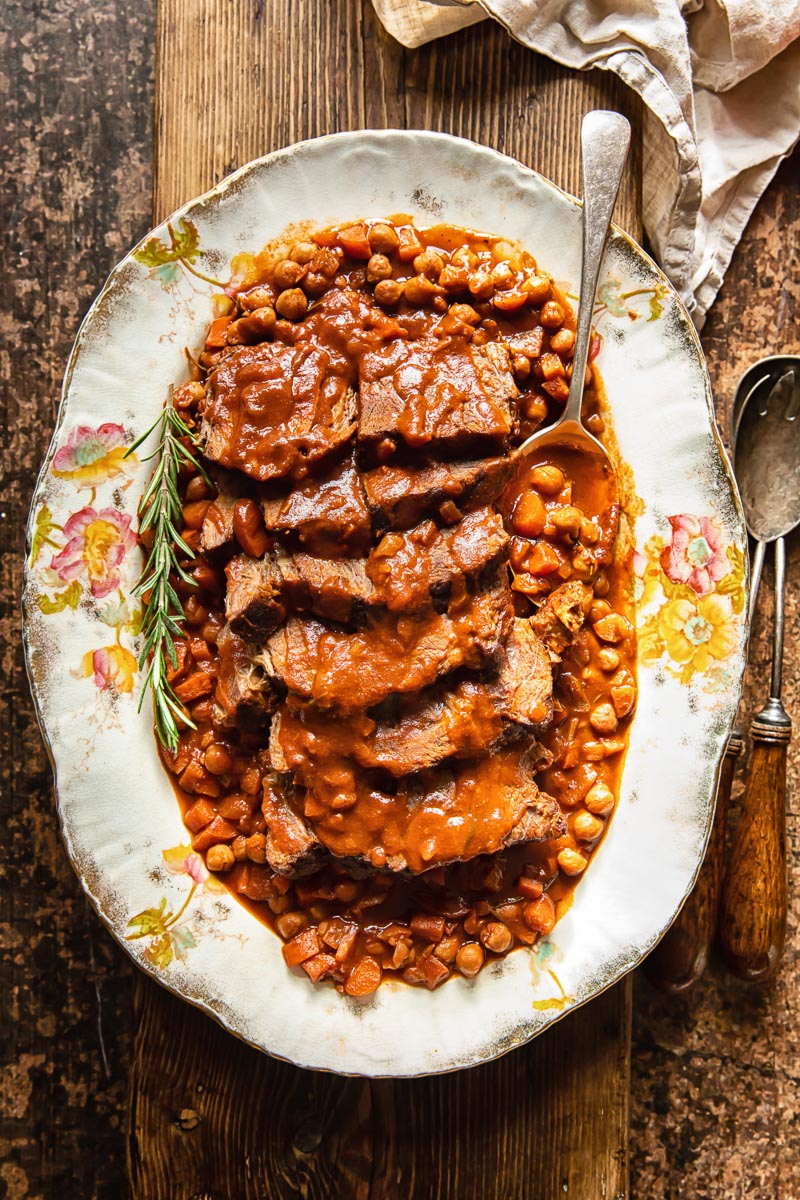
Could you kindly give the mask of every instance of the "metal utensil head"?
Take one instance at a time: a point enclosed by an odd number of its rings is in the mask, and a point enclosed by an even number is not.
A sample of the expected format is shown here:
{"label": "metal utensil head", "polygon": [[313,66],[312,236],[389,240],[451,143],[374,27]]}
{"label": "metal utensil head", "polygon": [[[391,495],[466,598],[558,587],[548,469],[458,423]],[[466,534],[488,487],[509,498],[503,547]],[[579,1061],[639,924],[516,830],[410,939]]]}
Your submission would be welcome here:
{"label": "metal utensil head", "polygon": [[743,504],[748,531],[757,540],[769,542],[787,533],[800,522],[800,357],[779,373],[769,389],[763,386],[763,381],[755,381],[747,393],[735,428],[734,469]]}

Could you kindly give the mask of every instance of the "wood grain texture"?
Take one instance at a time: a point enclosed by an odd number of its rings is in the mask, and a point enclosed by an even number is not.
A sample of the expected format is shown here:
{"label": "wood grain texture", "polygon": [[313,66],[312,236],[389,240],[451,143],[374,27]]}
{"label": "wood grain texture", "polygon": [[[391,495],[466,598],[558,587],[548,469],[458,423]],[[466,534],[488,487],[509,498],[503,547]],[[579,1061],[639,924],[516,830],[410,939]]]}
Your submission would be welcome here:
{"label": "wood grain texture", "polygon": [[[142,977],[138,977],[131,1083],[130,1176],[134,1200],[289,1197],[415,1198],[505,1200],[626,1196],[631,982],[625,981],[533,1043],[500,1061],[457,1076],[406,1082],[353,1080],[298,1070],[252,1051]],[[576,76],[517,47],[498,26],[489,24],[413,53],[402,50],[380,27],[369,4],[348,0],[322,5],[276,0],[265,7],[226,0],[161,0],[158,37],[154,211],[157,219],[253,157],[294,141],[337,130],[374,126],[441,129],[481,141],[520,158],[571,190],[579,189],[579,127],[584,110],[599,106],[621,108],[633,120],[635,148],[618,210],[621,222],[638,235],[640,111],[630,95],[609,75]]]}
{"label": "wood grain texture", "polygon": [[750,732],[753,744],[748,773],[722,891],[718,934],[720,948],[727,963],[736,974],[749,981],[762,981],[775,972],[784,947],[787,923],[786,802],[787,756],[792,723],[775,725],[758,715],[752,720]]}
{"label": "wood grain texture", "polygon": [[732,733],[729,739],[720,774],[713,825],[705,857],[694,887],[675,921],[645,963],[645,971],[649,981],[666,994],[679,995],[695,984],[707,967],[716,930],[723,873],[730,796],[737,762],[745,748],[739,733]]}

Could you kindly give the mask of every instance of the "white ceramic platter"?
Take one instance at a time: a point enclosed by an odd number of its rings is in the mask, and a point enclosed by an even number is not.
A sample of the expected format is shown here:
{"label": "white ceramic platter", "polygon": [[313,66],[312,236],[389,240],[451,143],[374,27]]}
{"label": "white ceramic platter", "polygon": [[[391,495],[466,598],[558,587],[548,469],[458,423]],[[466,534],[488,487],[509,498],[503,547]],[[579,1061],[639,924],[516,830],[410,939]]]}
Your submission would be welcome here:
{"label": "white ceramic platter", "polygon": [[102,919],[141,968],[257,1047],[301,1065],[347,1073],[404,1076],[446,1071],[486,1061],[528,1040],[633,968],[667,928],[694,880],[707,838],[719,763],[735,713],[744,663],[746,570],[743,523],[730,471],[715,428],[708,379],[696,335],[677,297],[651,260],[622,233],[612,235],[601,280],[595,323],[603,339],[599,359],[621,454],[629,465],[644,509],[636,524],[640,696],[616,815],[565,917],[536,951],[518,950],[469,982],[455,978],[433,993],[388,981],[367,1001],[351,1000],[284,967],[278,939],[213,880],[190,849],[170,783],[156,755],[148,700],[139,716],[137,608],[129,593],[142,565],[134,534],[136,507],[150,469],[141,456],[124,459],[125,449],[156,419],[170,385],[188,378],[185,348],[198,352],[236,255],[256,252],[293,223],[317,225],[409,212],[421,226],[447,221],[518,240],[574,295],[580,268],[579,207],[573,199],[519,163],[470,142],[428,132],[360,131],[299,144],[250,164],[162,224],[114,270],[80,330],[67,370],[57,429],[36,490],[30,520],[25,629],[30,677],[56,772],[60,814],[69,855]]}

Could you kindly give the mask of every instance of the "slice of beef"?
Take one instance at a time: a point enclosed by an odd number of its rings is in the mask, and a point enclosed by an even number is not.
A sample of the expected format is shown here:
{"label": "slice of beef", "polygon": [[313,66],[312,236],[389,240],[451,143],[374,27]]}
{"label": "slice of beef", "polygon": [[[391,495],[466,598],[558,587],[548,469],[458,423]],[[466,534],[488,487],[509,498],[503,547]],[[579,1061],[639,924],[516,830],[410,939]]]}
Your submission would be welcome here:
{"label": "slice of beef", "polygon": [[430,448],[437,454],[492,453],[505,448],[515,422],[512,403],[519,395],[511,369],[510,352],[499,342],[478,346],[456,335],[449,338],[425,337],[412,341],[394,341],[362,355],[359,361],[359,420],[358,439],[362,454],[373,455],[401,442],[415,449]]}
{"label": "slice of beef", "polygon": [[[513,844],[558,838],[566,834],[567,824],[556,801],[538,789],[534,775],[540,764],[540,751],[535,742],[516,742],[482,759],[455,764],[452,768],[423,772],[401,781],[393,793],[373,784],[368,775],[356,772],[351,785],[332,787],[317,778],[307,786],[302,813],[309,830],[336,857],[379,864],[384,871],[417,873],[446,864],[496,852]],[[349,806],[341,802],[349,787]]]}
{"label": "slice of beef", "polygon": [[351,383],[352,370],[346,358],[331,351],[303,343],[293,346],[278,342],[264,342],[258,345],[239,347],[221,361],[208,379],[206,405],[199,439],[206,456],[228,468],[235,468],[262,482],[282,478],[303,479],[314,464],[346,443],[354,432],[356,420],[356,399]]}
{"label": "slice of beef", "polygon": [[232,542],[234,538],[234,511],[237,500],[245,494],[246,482],[238,472],[221,469],[215,472],[215,482],[219,492],[207,510],[201,532],[201,548],[206,551],[216,550]]}
{"label": "slice of beef", "polygon": [[362,478],[367,503],[375,530],[410,528],[426,517],[438,514],[442,505],[449,501],[461,508],[490,504],[498,497],[512,476],[515,464],[513,455],[483,459],[423,464],[415,468],[385,465],[365,473]]}
{"label": "slice of beef", "polygon": [[415,692],[433,683],[440,676],[460,667],[479,668],[496,658],[510,628],[513,611],[506,567],[500,566],[484,591],[460,597],[442,614],[433,610],[409,615],[380,612],[371,617],[364,629],[351,633],[331,628],[314,619],[292,618],[270,638],[257,658],[271,679],[282,682],[289,690],[324,707],[350,712],[370,708],[395,693]]}
{"label": "slice of beef", "polygon": [[216,725],[253,730],[265,727],[275,709],[277,701],[275,692],[263,669],[253,659],[246,643],[227,626],[220,632],[217,640],[218,660],[218,673],[214,698],[215,702],[214,719]]}
{"label": "slice of beef", "polygon": [[356,469],[354,455],[350,453],[323,474],[308,481],[285,496],[263,500],[262,507],[267,531],[293,536],[308,552],[320,557],[337,558],[364,555],[368,552],[371,536],[371,522],[361,481]]}
{"label": "slice of beef", "polygon": [[360,768],[385,771],[397,778],[431,767],[446,759],[479,757],[521,734],[524,728],[542,730],[552,718],[552,669],[546,650],[525,619],[515,619],[496,676],[489,681],[471,676],[441,683],[413,697],[396,700],[373,711],[336,715],[290,696],[280,707],[272,722],[270,733],[270,757],[275,771],[294,772],[301,781],[341,775],[342,760],[352,759]]}
{"label": "slice of beef", "polygon": [[531,626],[547,647],[556,655],[561,655],[585,622],[593,599],[592,588],[580,581],[570,581],[554,589],[543,601],[536,612],[530,619]]}
{"label": "slice of beef", "polygon": [[411,612],[431,606],[445,607],[453,592],[505,557],[509,540],[500,517],[488,507],[467,515],[458,525],[442,531],[429,521],[403,534],[388,534],[366,559],[327,559],[277,550],[258,561],[243,555],[232,559],[226,569],[228,581],[226,616],[234,631],[251,640],[264,639],[282,623],[287,611],[307,612],[335,622],[362,625],[369,609],[385,606],[391,610]]}
{"label": "slice of beef", "polygon": [[279,874],[295,878],[312,873],[322,865],[328,854],[304,820],[295,812],[291,802],[292,786],[290,782],[280,778],[272,772],[264,777],[262,809],[266,824],[266,858],[271,868]]}

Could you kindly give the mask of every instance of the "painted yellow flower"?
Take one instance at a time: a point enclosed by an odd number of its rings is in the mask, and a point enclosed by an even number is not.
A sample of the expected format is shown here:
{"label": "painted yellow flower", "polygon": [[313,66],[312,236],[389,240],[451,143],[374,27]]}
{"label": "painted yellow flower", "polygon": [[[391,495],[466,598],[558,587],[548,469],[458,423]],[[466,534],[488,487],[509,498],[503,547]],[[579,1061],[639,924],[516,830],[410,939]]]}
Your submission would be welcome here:
{"label": "painted yellow flower", "polygon": [[682,598],[674,599],[665,605],[659,615],[659,632],[664,639],[668,655],[676,662],[695,672],[705,672],[712,664],[726,659],[734,653],[739,641],[738,624],[731,600],[727,595],[712,594],[692,600]]}
{"label": "painted yellow flower", "polygon": [[83,657],[80,667],[75,673],[80,678],[94,677],[95,684],[101,690],[112,690],[118,693],[132,693],[138,666],[136,658],[129,650],[118,644],[109,646],[87,652]]}
{"label": "painted yellow flower", "polygon": [[91,594],[98,599],[104,598],[121,585],[122,565],[126,554],[136,543],[136,538],[131,529],[131,517],[115,508],[108,508],[97,511],[90,507],[86,507],[71,516],[63,528],[66,544],[59,554],[53,556],[50,566],[66,583],[83,576],[88,578]]}

